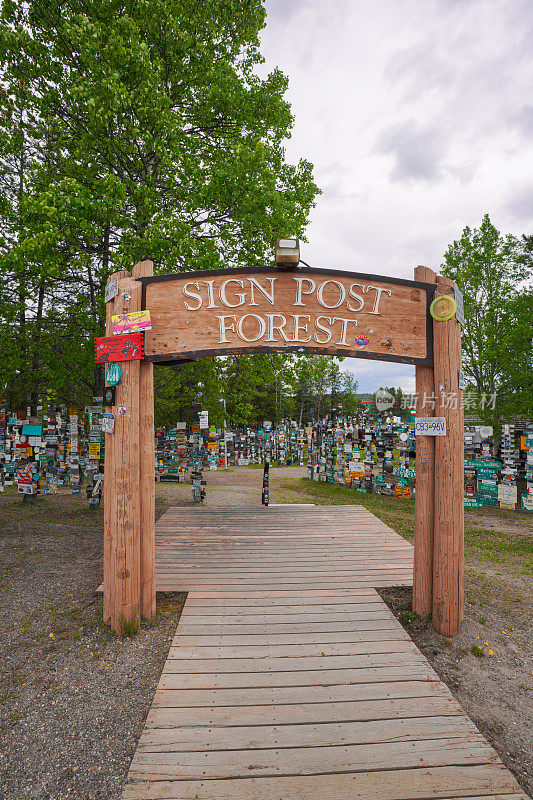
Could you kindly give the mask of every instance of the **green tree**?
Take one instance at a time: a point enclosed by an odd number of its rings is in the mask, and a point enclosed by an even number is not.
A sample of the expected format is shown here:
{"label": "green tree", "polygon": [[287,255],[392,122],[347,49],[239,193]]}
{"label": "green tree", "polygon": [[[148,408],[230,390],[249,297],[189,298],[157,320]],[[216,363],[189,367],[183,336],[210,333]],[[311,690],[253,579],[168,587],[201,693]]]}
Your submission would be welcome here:
{"label": "green tree", "polygon": [[[155,0],[151,1],[31,0],[24,4],[5,0],[1,13],[0,39],[7,99],[16,81],[25,88],[18,105],[0,125],[0,140],[12,139],[21,107],[26,150],[31,153],[23,202],[1,206],[2,228],[17,227],[0,258],[15,280],[10,282],[16,292],[17,265],[31,264],[36,276],[31,284],[23,274],[22,314],[15,314],[12,296],[1,291],[0,321],[20,338],[19,353],[30,340],[26,319],[36,317],[35,297],[42,293],[39,351],[51,372],[32,369],[32,375],[41,375],[41,391],[50,379],[66,401],[74,385],[90,384],[99,392],[102,372],[90,367],[91,339],[104,331],[103,289],[110,271],[129,267],[143,257],[153,258],[158,272],[265,263],[277,235],[302,235],[317,192],[310,164],[304,160],[293,166],[286,162],[283,143],[290,135],[293,119],[284,95],[288,80],[277,68],[262,79],[256,71],[261,61],[259,33],[266,19],[261,0]],[[5,179],[16,187],[20,156],[4,160]],[[22,393],[35,391],[32,380],[24,375]]]}
{"label": "green tree", "polygon": [[358,382],[354,373],[348,371],[343,373],[342,378],[342,414],[348,416],[353,416],[361,409],[360,400],[357,393],[358,387]]}
{"label": "green tree", "polygon": [[526,243],[513,235],[503,235],[495,228],[487,213],[478,229],[465,228],[460,239],[449,246],[444,255],[443,274],[455,281],[463,293],[466,322],[462,332],[463,358],[463,369],[467,383],[485,399],[497,393],[498,397],[494,411],[485,401],[484,417],[497,425],[502,416],[515,414],[532,405],[531,384],[531,344],[532,340],[531,289],[526,282],[531,276],[531,257],[528,262]]}

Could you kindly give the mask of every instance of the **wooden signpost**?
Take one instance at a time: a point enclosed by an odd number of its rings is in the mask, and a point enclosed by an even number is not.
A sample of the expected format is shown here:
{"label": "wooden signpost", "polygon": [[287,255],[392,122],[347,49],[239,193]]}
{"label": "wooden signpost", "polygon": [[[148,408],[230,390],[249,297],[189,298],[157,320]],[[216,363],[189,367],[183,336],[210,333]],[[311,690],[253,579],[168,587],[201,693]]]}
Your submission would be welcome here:
{"label": "wooden signpost", "polygon": [[145,358],[155,362],[216,355],[280,351],[317,353],[420,364],[432,364],[432,329],[428,309],[433,298],[434,286],[418,281],[410,281],[331,270],[306,269],[284,272],[269,268],[256,269],[220,270],[175,275],[155,276],[143,278],[142,306],[150,311],[152,328],[145,335]]}
{"label": "wooden signpost", "polygon": [[[126,271],[110,276],[106,320],[106,337],[111,340],[115,319],[137,319],[138,312],[148,311],[151,328],[144,331],[144,359],[121,361],[121,378],[116,387],[113,433],[106,433],[104,524],[104,618],[117,632],[133,621],[155,616],[153,362],[174,363],[204,356],[281,351],[316,353],[400,362],[416,365],[417,417],[440,417],[436,422],[418,425],[422,435],[417,436],[417,488],[415,506],[414,610],[421,615],[433,614],[433,625],[441,634],[456,635],[463,616],[463,425],[459,386],[461,363],[460,326],[455,316],[439,322],[431,317],[430,306],[435,296],[453,295],[453,284],[425,267],[416,268],[414,281],[333,270],[303,269],[280,271],[270,268],[207,271],[154,276],[152,262],[146,260],[133,268],[131,277]],[[101,360],[115,361],[112,346],[103,352],[107,339],[102,339]]]}

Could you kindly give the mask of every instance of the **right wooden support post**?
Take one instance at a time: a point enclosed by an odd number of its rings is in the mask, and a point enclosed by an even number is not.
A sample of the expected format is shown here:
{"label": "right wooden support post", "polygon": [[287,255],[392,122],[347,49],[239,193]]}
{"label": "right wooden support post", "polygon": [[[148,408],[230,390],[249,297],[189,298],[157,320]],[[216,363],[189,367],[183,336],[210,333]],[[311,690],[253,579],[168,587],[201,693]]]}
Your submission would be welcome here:
{"label": "right wooden support post", "polygon": [[[421,617],[426,617],[432,613],[433,589],[434,511],[435,507],[435,442],[432,436],[416,436],[416,479],[414,541],[413,597],[413,611]],[[424,365],[415,367],[416,385],[416,417],[432,416],[436,413],[433,406],[435,396],[434,367]],[[435,271],[427,267],[419,266],[414,269],[415,280],[427,283],[436,283]]]}
{"label": "right wooden support post", "polygon": [[[433,580],[432,623],[435,630],[442,635],[453,636],[458,635],[464,616],[464,422],[462,403],[462,392],[459,388],[459,373],[462,366],[460,325],[454,314],[450,320],[434,322],[434,376],[436,400],[435,416],[446,417],[446,435],[435,437],[435,490],[433,540]],[[454,283],[443,276],[436,276],[436,296],[454,294]]]}

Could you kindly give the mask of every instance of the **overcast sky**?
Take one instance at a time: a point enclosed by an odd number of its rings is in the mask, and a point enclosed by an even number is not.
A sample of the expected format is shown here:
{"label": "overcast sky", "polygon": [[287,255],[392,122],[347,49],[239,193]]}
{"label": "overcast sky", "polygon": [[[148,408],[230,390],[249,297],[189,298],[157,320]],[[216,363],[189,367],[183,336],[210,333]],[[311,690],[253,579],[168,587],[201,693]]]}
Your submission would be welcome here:
{"label": "overcast sky", "polygon": [[[460,237],[464,226],[478,227],[485,212],[503,233],[533,233],[533,0],[266,0],[268,23],[262,34],[262,50],[268,69],[278,66],[289,78],[288,98],[295,118],[293,138],[287,144],[287,160],[294,162],[303,156],[315,165],[315,178],[322,192],[314,209],[300,255],[311,265],[410,278],[417,263],[438,269],[447,244]],[[414,367],[353,359],[344,361],[344,367],[356,371],[362,391],[372,391],[384,384],[414,388]]]}

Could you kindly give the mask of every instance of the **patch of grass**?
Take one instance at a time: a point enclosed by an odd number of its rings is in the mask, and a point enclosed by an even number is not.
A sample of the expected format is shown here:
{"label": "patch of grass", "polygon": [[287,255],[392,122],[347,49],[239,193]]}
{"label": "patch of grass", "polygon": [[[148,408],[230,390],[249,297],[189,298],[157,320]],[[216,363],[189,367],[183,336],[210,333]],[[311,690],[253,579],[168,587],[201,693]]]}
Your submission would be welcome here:
{"label": "patch of grass", "polygon": [[407,540],[412,541],[414,536],[414,498],[403,500],[390,495],[381,495],[374,493],[365,493],[342,486],[313,481],[307,478],[293,479],[283,483],[283,487],[295,491],[304,491],[306,496],[310,496],[317,505],[323,504],[328,505],[358,505],[366,508],[373,513],[386,524],[392,527]]}
{"label": "patch of grass", "polygon": [[417,614],[411,610],[401,610],[398,615],[398,619],[403,623],[407,625],[412,625],[420,619]]}
{"label": "patch of grass", "polygon": [[483,606],[497,605],[501,608],[510,612],[528,609],[531,603],[529,590],[526,581],[523,587],[515,585],[512,580],[512,576],[507,577],[503,569],[493,575],[487,573],[483,568],[483,564],[476,564],[475,567],[467,566],[465,573],[467,588],[465,592],[466,599],[471,603]]}
{"label": "patch of grass", "polygon": [[503,564],[511,568],[513,572],[517,571],[525,575],[533,575],[533,536],[526,534],[511,534],[502,530],[474,527],[466,527],[465,532],[465,550],[469,556],[487,564]]}
{"label": "patch of grass", "polygon": [[484,651],[482,647],[478,645],[473,645],[471,648],[471,653],[475,656],[479,658],[481,658],[485,656],[485,655]]}
{"label": "patch of grass", "polygon": [[139,617],[135,614],[129,621],[122,613],[119,618],[119,627],[121,636],[125,637],[128,636],[135,636],[138,632],[140,628],[140,621]]}

